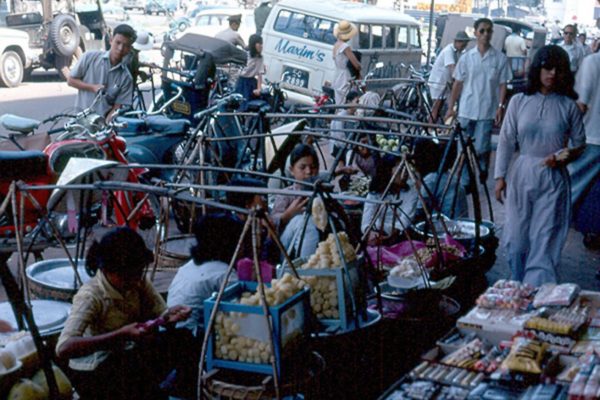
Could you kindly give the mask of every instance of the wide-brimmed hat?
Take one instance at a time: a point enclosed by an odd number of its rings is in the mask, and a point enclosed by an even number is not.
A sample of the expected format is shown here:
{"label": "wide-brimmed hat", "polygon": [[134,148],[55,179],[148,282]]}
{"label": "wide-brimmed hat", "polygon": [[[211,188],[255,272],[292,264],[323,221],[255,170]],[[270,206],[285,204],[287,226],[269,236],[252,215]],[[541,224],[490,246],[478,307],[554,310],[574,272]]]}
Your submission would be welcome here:
{"label": "wide-brimmed hat", "polygon": [[468,41],[472,40],[472,38],[468,36],[468,34],[464,31],[458,31],[454,39],[456,41]]}
{"label": "wide-brimmed hat", "polygon": [[154,42],[153,36],[149,33],[143,31],[138,33],[136,41],[133,44],[133,48],[139,51],[148,50],[153,48]]}
{"label": "wide-brimmed hat", "polygon": [[358,33],[357,27],[353,24],[346,20],[343,20],[338,23],[334,30],[335,37],[343,41],[346,41],[350,39]]}
{"label": "wide-brimmed hat", "polygon": [[237,14],[235,15],[231,15],[228,17],[228,21],[231,23],[232,22],[236,22],[241,23],[242,16],[241,14]]}

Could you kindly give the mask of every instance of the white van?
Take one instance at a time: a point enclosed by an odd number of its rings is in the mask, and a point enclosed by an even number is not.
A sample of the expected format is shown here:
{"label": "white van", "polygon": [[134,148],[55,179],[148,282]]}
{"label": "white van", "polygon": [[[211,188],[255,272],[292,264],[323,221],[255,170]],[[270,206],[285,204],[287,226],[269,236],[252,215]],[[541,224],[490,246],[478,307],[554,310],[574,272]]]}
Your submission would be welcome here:
{"label": "white van", "polygon": [[352,49],[362,52],[362,61],[363,75],[374,69],[376,64],[383,62],[384,67],[377,69],[375,77],[382,78],[399,77],[407,73],[400,68],[400,63],[420,67],[422,51],[420,39],[419,24],[414,18],[395,11],[360,3],[353,3],[336,0],[282,0],[273,7],[263,30],[263,56],[267,69],[266,78],[272,81],[283,81],[282,87],[286,88],[289,98],[293,101],[311,104],[314,93],[321,92],[323,84],[334,81],[335,69],[332,53],[336,39],[333,34],[334,28],[340,20],[347,20],[358,26],[359,34],[350,40]]}

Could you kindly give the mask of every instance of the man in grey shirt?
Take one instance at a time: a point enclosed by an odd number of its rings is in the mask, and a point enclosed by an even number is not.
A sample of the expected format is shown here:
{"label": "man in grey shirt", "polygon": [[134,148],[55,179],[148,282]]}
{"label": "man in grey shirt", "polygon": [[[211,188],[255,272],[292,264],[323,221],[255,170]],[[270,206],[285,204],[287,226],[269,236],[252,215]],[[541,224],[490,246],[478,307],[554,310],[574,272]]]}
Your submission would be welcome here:
{"label": "man in grey shirt", "polygon": [[238,46],[243,48],[247,47],[242,37],[238,31],[241,25],[242,14],[239,14],[228,16],[229,26],[228,28],[220,32],[215,35],[216,38],[224,40],[230,43],[235,46]]}
{"label": "man in grey shirt", "polygon": [[104,90],[105,94],[94,106],[94,111],[108,119],[112,118],[113,112],[123,105],[132,105],[133,80],[125,60],[131,49],[136,39],[136,32],[131,26],[123,24],[114,28],[110,51],[87,51],[72,70],[67,82],[71,86],[79,90],[76,100],[75,107],[80,110],[90,107],[94,101],[99,90]]}

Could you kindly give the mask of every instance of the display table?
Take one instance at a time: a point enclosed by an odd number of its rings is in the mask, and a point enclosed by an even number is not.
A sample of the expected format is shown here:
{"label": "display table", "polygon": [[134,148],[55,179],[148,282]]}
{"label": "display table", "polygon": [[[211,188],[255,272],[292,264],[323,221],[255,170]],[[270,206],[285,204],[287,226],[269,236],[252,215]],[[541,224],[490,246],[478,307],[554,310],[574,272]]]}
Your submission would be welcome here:
{"label": "display table", "polygon": [[380,400],[421,399],[532,399],[546,400],[559,399],[596,399],[600,397],[600,292],[580,291],[575,284],[545,285],[540,288],[533,288],[511,281],[498,282],[479,297],[476,306],[456,321],[456,327],[437,341],[437,346],[422,355],[419,363],[408,373],[395,383],[381,396]]}

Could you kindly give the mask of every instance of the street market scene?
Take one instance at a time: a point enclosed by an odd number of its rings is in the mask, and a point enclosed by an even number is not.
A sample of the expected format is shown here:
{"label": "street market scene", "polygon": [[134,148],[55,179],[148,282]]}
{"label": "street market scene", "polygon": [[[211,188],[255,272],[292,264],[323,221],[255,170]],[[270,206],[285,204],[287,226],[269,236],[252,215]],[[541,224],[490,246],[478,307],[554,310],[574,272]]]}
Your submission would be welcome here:
{"label": "street market scene", "polygon": [[93,399],[195,400],[200,399],[483,399],[588,400],[600,398],[600,2],[587,0],[0,0],[0,400]]}

